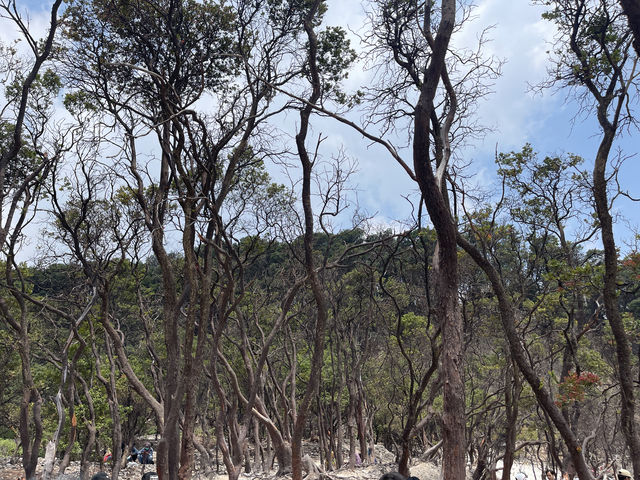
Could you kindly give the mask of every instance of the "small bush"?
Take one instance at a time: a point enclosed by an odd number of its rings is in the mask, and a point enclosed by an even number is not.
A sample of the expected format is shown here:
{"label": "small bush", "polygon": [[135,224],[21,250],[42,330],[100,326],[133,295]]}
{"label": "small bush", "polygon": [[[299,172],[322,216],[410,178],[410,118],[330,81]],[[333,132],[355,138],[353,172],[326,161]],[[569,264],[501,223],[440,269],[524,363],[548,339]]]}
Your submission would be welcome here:
{"label": "small bush", "polygon": [[16,445],[13,439],[0,439],[0,457],[7,457],[22,453],[20,448],[16,453]]}

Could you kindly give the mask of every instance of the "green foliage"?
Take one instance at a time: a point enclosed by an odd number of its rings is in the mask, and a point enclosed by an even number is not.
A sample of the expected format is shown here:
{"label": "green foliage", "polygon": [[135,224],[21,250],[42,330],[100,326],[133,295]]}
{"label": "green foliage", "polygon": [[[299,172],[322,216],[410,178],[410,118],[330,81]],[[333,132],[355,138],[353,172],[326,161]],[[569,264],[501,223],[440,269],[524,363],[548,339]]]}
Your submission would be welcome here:
{"label": "green foliage", "polygon": [[[530,225],[536,225],[539,229],[550,228],[555,234],[559,228],[566,228],[571,219],[579,217],[581,208],[588,196],[587,185],[588,173],[579,169],[583,162],[581,157],[571,154],[563,156],[546,156],[540,159],[531,146],[527,143],[520,152],[500,153],[496,160],[499,175],[503,177],[508,188],[514,192],[514,198],[510,205],[510,213],[517,221]],[[592,221],[592,217],[586,216],[584,221]]]}
{"label": "green foliage", "polygon": [[[419,357],[429,343],[428,336],[429,330],[434,331],[433,325],[430,325],[427,317],[410,312],[402,316],[397,332],[400,337],[402,342],[408,347],[407,353],[413,357]],[[396,335],[392,335],[390,338],[391,343],[397,341]]]}
{"label": "green foliage", "polygon": [[[6,195],[12,190],[18,188],[27,178],[30,173],[38,169],[41,165],[42,159],[34,151],[30,146],[23,145],[20,149],[16,158],[7,164],[2,194]],[[14,125],[4,120],[0,120],[0,150],[4,152],[9,149],[13,138],[14,130]]]}
{"label": "green foliage", "polygon": [[63,102],[66,109],[74,116],[78,117],[87,112],[95,113],[95,112],[99,111],[93,98],[87,92],[81,91],[74,91],[66,94]]}
{"label": "green foliage", "polygon": [[[345,412],[349,400],[347,391],[340,397],[332,390],[340,373],[331,362],[335,358],[330,348],[358,349],[366,337],[374,346],[361,374],[368,401],[376,405],[374,429],[385,438],[393,438],[402,431],[407,399],[411,386],[398,346],[400,340],[418,372],[427,367],[430,360],[430,336],[434,335],[434,325],[421,313],[418,292],[423,293],[421,265],[416,261],[426,247],[428,256],[433,248],[433,232],[425,231],[396,241],[398,246],[406,247],[396,262],[387,263],[382,282],[387,293],[380,292],[378,278],[383,273],[376,261],[347,263],[325,275],[332,301],[341,306],[329,318],[336,331],[328,332],[319,401],[331,406],[334,400]],[[465,379],[468,411],[500,393],[510,361],[504,353],[504,343],[498,323],[495,300],[489,293],[486,282],[468,258],[461,256],[461,296],[468,328],[467,358]],[[590,261],[572,269],[559,257],[550,255],[543,280],[549,285],[564,285],[563,289],[543,289],[522,304],[523,310],[531,310],[529,330],[523,329],[529,352],[535,358],[542,358],[560,344],[566,323],[561,307],[574,290],[591,296],[593,291],[589,278],[597,275]],[[240,238],[236,246],[238,252],[253,255],[258,261],[249,270],[250,290],[239,306],[250,333],[249,347],[258,345],[278,314],[282,291],[287,287],[286,281],[263,278],[290,268],[291,253],[285,244],[254,235]],[[112,313],[119,318],[131,364],[139,378],[151,388],[154,382],[150,375],[151,359],[145,352],[143,329],[137,302],[136,288],[141,285],[149,319],[157,315],[161,295],[158,264],[151,258],[143,264],[125,264],[112,279]],[[300,298],[291,325],[298,352],[296,359],[298,395],[302,395],[309,377],[311,350],[309,320],[314,314],[306,291]],[[74,285],[80,280],[74,268],[60,264],[27,271],[38,295],[74,297]],[[607,383],[613,373],[598,343],[602,337],[586,335],[579,340],[577,356],[583,371],[591,371]],[[478,212],[479,229],[487,242],[494,242],[494,250],[504,256],[513,255],[512,244],[524,248],[526,244],[511,243],[517,236],[509,225],[488,228],[489,211]],[[94,380],[90,391],[94,400],[100,444],[110,445],[112,421],[104,388]],[[361,230],[347,230],[328,237],[318,234],[317,245],[329,258],[349,246],[357,246],[367,238]],[[598,385],[579,385],[571,390],[569,382],[556,379],[551,385],[559,389],[558,404],[589,406]],[[247,375],[238,342],[239,329],[228,328],[222,348],[242,387],[246,387]],[[133,398],[125,376],[119,375],[117,380],[121,414],[125,423],[137,416],[147,419],[151,415],[137,406],[141,399]],[[58,369],[46,364],[36,364],[33,373],[44,395],[49,396],[55,392],[59,378]],[[286,360],[274,353],[269,368],[276,379],[284,379],[290,370]],[[53,433],[57,420],[52,402],[44,402],[45,436]],[[87,350],[78,364],[79,371],[88,378],[93,378],[93,360]],[[150,335],[162,362],[164,355],[161,324],[156,324]],[[519,438],[533,440],[538,427],[533,420],[527,420],[520,428]],[[34,324],[33,337],[39,341],[60,341],[54,333]],[[522,411],[534,411],[536,401],[526,386],[519,401]],[[82,430],[88,419],[88,407],[81,401],[76,408],[79,425]],[[631,256],[622,263],[629,279],[635,281],[635,257]],[[496,423],[490,416],[474,419],[474,427],[480,431]],[[437,415],[443,408],[441,395],[436,392],[428,415]],[[637,330],[637,322],[631,314],[624,319],[630,332]],[[258,167],[253,173],[255,181],[269,184]],[[274,352],[282,352],[283,336],[276,340]],[[80,325],[79,334],[89,338],[87,323]],[[176,255],[172,260],[178,267],[184,264],[181,255]],[[119,193],[124,202],[131,198],[127,190]],[[102,357],[103,374],[108,374],[106,357]],[[68,419],[60,447],[65,447]],[[398,326],[396,306],[403,311]],[[99,350],[103,348],[101,334],[96,339]],[[257,318],[262,333],[251,324]],[[215,399],[211,397],[211,408],[215,407]],[[19,383],[15,375],[10,383]],[[550,246],[546,253],[554,254]]]}
{"label": "green foliage", "polygon": [[[43,72],[37,74],[29,92],[28,105],[32,115],[37,114],[45,115],[51,108],[54,100],[62,86],[61,78],[52,69],[48,69]],[[21,97],[25,79],[20,73],[14,77],[13,81],[5,86],[5,97],[15,102]]]}
{"label": "green foliage", "polygon": [[69,295],[76,285],[78,281],[81,281],[81,273],[76,266],[61,264],[54,264],[41,268],[33,268],[29,270],[29,280],[32,285],[32,293],[43,297],[47,296],[54,297]]}
{"label": "green foliage", "polygon": [[[183,105],[188,105],[201,95],[203,85],[212,90],[230,87],[229,79],[236,71],[238,64],[232,32],[235,24],[235,13],[224,2],[185,0],[174,2],[166,0],[151,3],[140,0],[76,0],[69,2],[66,12],[65,35],[73,43],[68,53],[93,66],[93,72],[104,74],[113,93],[119,92],[146,109],[155,111],[169,92],[158,81],[159,77],[171,82],[171,97]],[[74,92],[76,101],[85,102],[83,94]],[[74,108],[71,99],[68,104]]]}
{"label": "green foliage", "polygon": [[620,6],[616,3],[589,0],[584,2],[574,2],[567,0],[544,0],[537,2],[549,8],[541,17],[556,24],[559,32],[559,40],[555,48],[556,64],[555,80],[569,86],[586,86],[590,89],[606,91],[610,85],[618,82],[629,56],[631,36],[627,22],[620,13]]}
{"label": "green foliage", "polygon": [[[266,0],[268,20],[271,24],[276,25],[280,28],[285,29],[290,29],[297,32],[302,32],[302,23],[304,19],[308,14],[314,0]],[[319,25],[327,9],[326,3],[324,0],[319,4],[318,12],[313,22],[315,26]]]}
{"label": "green foliage", "polygon": [[355,51],[350,46],[350,42],[346,35],[346,31],[340,27],[329,27],[318,33],[318,67],[324,83],[324,90],[326,94],[333,93],[338,101],[343,104],[349,101],[348,96],[343,93],[340,88],[340,82],[348,77],[348,70],[357,56]]}
{"label": "green foliage", "polygon": [[4,458],[16,455],[21,455],[22,449],[16,447],[16,442],[11,439],[0,438],[0,458]]}

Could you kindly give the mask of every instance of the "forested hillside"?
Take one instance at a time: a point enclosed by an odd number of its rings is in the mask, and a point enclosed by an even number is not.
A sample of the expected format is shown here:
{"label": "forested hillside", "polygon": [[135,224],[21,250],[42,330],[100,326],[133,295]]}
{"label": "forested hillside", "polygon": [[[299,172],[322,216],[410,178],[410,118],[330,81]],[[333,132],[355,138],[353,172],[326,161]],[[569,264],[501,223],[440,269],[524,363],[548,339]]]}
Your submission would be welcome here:
{"label": "forested hillside", "polygon": [[[627,468],[640,480],[640,438],[637,400],[640,377],[640,252],[619,231],[633,229],[617,206],[639,195],[622,187],[622,164],[637,161],[640,18],[632,0],[538,0],[549,29],[546,81],[531,88],[564,96],[577,121],[591,121],[593,151],[580,157],[560,145],[546,152],[527,142],[513,151],[495,152],[489,185],[474,177],[469,147],[490,129],[475,117],[479,102],[493,102],[492,86],[504,62],[487,49],[488,24],[470,47],[455,42],[474,19],[475,6],[466,1],[366,0],[359,2],[366,19],[359,33],[325,21],[337,4],[323,0],[57,0],[35,4],[0,0],[3,27],[19,37],[0,37],[0,74],[4,83],[0,121],[0,363],[0,457],[19,457],[26,478],[55,478],[77,460],[84,480],[97,461],[117,479],[132,447],[151,441],[158,478],[188,480],[198,471],[223,471],[233,480],[248,471],[303,479],[304,445],[315,444],[325,471],[376,462],[376,444],[394,454],[398,472],[408,477],[417,459],[436,463],[444,480],[510,478],[515,462],[589,480]],[[337,137],[322,132],[330,123],[356,135],[379,166],[403,172],[413,189],[393,193],[410,207],[407,217],[387,222],[358,204],[359,160],[346,154]],[[349,75],[366,68],[368,83],[353,91],[345,85]],[[46,8],[46,29],[37,32],[31,14]]]}

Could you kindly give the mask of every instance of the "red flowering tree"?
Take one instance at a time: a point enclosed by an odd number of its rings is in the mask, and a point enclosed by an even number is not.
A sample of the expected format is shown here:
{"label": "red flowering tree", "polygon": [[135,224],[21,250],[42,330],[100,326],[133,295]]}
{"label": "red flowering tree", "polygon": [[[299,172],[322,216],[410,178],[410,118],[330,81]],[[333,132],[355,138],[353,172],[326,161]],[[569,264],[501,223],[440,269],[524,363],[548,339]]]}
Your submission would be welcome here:
{"label": "red flowering tree", "polygon": [[586,371],[581,373],[573,372],[564,377],[563,381],[559,385],[559,393],[556,400],[556,404],[561,407],[565,406],[573,402],[578,402],[583,401],[587,392],[600,382],[600,377],[592,372]]}

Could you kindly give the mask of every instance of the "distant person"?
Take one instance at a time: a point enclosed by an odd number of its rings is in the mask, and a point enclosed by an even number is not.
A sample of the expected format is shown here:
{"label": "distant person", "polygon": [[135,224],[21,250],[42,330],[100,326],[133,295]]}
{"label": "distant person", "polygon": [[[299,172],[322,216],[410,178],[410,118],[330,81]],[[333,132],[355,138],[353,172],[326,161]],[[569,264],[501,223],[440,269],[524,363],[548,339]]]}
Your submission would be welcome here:
{"label": "distant person", "polygon": [[143,448],[139,451],[138,455],[138,459],[141,464],[154,464],[153,457],[153,450],[150,443],[146,442]]}
{"label": "distant person", "polygon": [[619,480],[623,480],[632,479],[632,475],[631,474],[628,470],[624,469],[619,469],[617,475],[617,479]]}
{"label": "distant person", "polygon": [[103,457],[103,463],[105,463],[112,459],[112,453],[109,451],[111,450],[106,450]]}
{"label": "distant person", "polygon": [[556,473],[553,471],[549,469],[548,469],[546,470],[545,471],[545,475],[547,479],[548,480],[556,480]]}
{"label": "distant person", "polygon": [[362,465],[362,460],[360,456],[359,452],[355,452],[355,465],[358,466]]}
{"label": "distant person", "polygon": [[398,472],[388,472],[381,476],[379,480],[407,480],[406,477]]}
{"label": "distant person", "polygon": [[147,472],[142,475],[141,480],[158,480],[158,476],[156,472]]}
{"label": "distant person", "polygon": [[131,449],[127,458],[127,462],[136,462],[140,451],[137,448],[135,443],[133,443]]}

